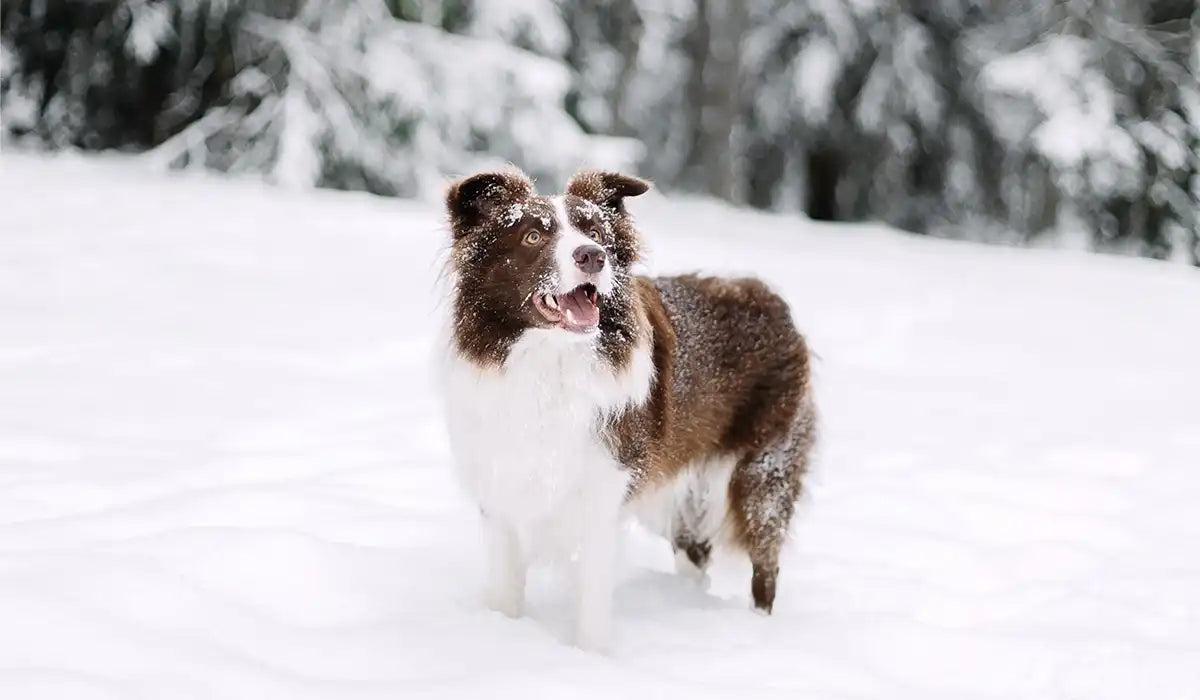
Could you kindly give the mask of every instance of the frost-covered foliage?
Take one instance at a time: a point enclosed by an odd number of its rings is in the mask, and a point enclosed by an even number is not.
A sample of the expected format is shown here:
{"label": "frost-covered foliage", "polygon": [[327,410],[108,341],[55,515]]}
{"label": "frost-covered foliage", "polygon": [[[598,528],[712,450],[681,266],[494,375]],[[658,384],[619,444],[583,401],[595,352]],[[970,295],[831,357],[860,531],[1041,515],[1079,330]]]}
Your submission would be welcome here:
{"label": "frost-covered foliage", "polygon": [[907,228],[922,229],[962,218],[965,211],[987,211],[991,187],[981,162],[993,148],[991,136],[970,99],[955,60],[960,38],[954,29],[962,27],[923,4],[921,13],[900,3],[822,1],[804,5],[776,2],[761,2],[755,30],[748,36],[747,72],[761,80],[761,97],[751,101],[746,110],[761,151],[769,154],[773,144],[783,142],[786,148],[774,156],[783,178],[748,182],[751,200],[771,207],[780,203],[800,206],[817,218],[880,218]]}
{"label": "frost-covered foliage", "polygon": [[50,146],[149,149],[160,163],[263,175],[277,182],[420,195],[440,188],[445,176],[509,160],[554,183],[580,165],[635,168],[662,188],[700,192],[739,203],[836,220],[876,219],[923,233],[1013,241],[1072,240],[1085,247],[1200,262],[1200,9],[1193,0],[363,0],[15,0],[4,5],[0,47],[0,112],[6,138],[29,135]]}
{"label": "frost-covered foliage", "polygon": [[1043,0],[900,0],[673,0],[669,2],[583,0],[566,4],[574,43],[569,55],[579,74],[572,111],[589,130],[635,135],[648,145],[643,170],[664,183],[766,208],[803,211],[818,219],[881,219],[912,230],[948,235],[1028,240],[1047,232],[1081,231],[1084,246],[1194,259],[1197,157],[1194,109],[1188,110],[1197,72],[1185,59],[1199,32],[1187,30],[1187,17],[1198,13],[1191,0],[1073,0],[1067,4]]}
{"label": "frost-covered foliage", "polygon": [[0,114],[5,138],[31,136],[52,147],[111,148],[146,148],[162,141],[215,105],[232,75],[233,36],[243,15],[241,6],[229,0],[159,1],[12,0],[0,9],[0,40],[3,46],[0,73]]}
{"label": "frost-covered foliage", "polygon": [[818,218],[880,218],[918,230],[994,208],[996,184],[979,164],[994,155],[996,144],[955,60],[965,17],[940,15],[935,4],[853,0],[750,0],[675,0],[668,2],[625,0],[613,3],[583,2],[567,4],[575,44],[570,56],[580,75],[574,113],[591,129],[635,134],[648,145],[643,170],[662,181],[762,207],[803,210]]}
{"label": "frost-covered foliage", "polygon": [[[360,189],[389,194],[428,194],[441,188],[447,175],[506,161],[518,162],[533,174],[561,182],[578,166],[632,167],[639,153],[636,141],[586,134],[564,108],[573,77],[561,58],[567,43],[566,27],[553,2],[478,3],[471,12],[419,8],[391,7],[380,0],[345,0],[236,4],[210,1],[228,21],[223,35],[231,45],[201,60],[224,67],[219,93],[177,122],[130,139],[106,128],[113,120],[84,114],[108,69],[68,66],[64,71],[71,89],[63,90],[60,79],[24,71],[24,56],[38,57],[38,39],[5,26],[6,45],[17,46],[17,68],[3,68],[15,76],[4,86],[6,132],[39,131],[45,141],[59,145],[152,147],[150,157],[173,168],[199,166],[235,173],[257,173],[282,184]],[[111,61],[114,51],[130,64],[157,66],[177,61],[195,4],[186,0],[141,0],[107,3],[109,24],[87,31],[84,5],[75,6],[63,31],[67,42],[94,39],[86,61]],[[36,2],[9,13],[32,29],[45,21]],[[48,108],[37,109],[48,84],[54,94]],[[398,21],[393,15],[413,14],[416,21]],[[146,113],[153,118],[166,111],[152,106]]]}
{"label": "frost-covered foliage", "polygon": [[699,129],[698,116],[688,82],[695,73],[689,43],[697,9],[694,0],[581,0],[565,3],[563,9],[572,37],[567,57],[577,76],[569,101],[573,115],[589,130],[637,137],[646,146],[641,171],[666,187],[678,182]]}
{"label": "frost-covered foliage", "polygon": [[382,2],[309,1],[293,21],[254,18],[246,25],[269,45],[268,56],[284,66],[267,72],[259,65],[248,67],[233,81],[234,99],[230,106],[215,111],[154,152],[175,165],[197,161],[222,170],[264,172],[280,183],[364,189],[376,192],[429,195],[443,187],[445,175],[504,161],[519,162],[533,174],[561,181],[574,168],[589,162],[622,168],[636,158],[636,143],[585,134],[566,112],[562,102],[571,82],[569,71],[551,56],[563,46],[564,27],[546,20],[547,13],[528,12],[537,3],[499,13],[499,2],[464,25],[464,35],[454,35],[429,24],[394,21]]}
{"label": "frost-covered foliage", "polygon": [[[1197,148],[1200,141],[1194,106],[1198,92],[1194,62],[1200,37],[1188,27],[1188,17],[1166,3],[1146,7],[1108,2],[1070,4],[1058,19],[1062,31],[1043,36],[1027,48],[991,59],[980,73],[993,108],[989,111],[998,133],[1005,139],[1010,159],[1046,172],[1059,200],[1052,220],[1025,222],[1039,228],[1076,226],[1091,232],[1091,245],[1160,257],[1172,256],[1194,262],[1200,254],[1195,248],[1198,229],[1196,185],[1200,164]],[[1020,184],[1008,188],[1019,197]]]}

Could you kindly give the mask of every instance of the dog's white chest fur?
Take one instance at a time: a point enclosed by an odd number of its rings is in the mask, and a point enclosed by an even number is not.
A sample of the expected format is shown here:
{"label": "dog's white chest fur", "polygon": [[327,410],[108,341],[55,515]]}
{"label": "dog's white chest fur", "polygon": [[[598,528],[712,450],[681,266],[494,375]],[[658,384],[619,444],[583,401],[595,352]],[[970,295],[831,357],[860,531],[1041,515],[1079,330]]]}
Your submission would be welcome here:
{"label": "dog's white chest fur", "polygon": [[574,337],[560,330],[527,330],[513,346],[503,367],[483,369],[456,357],[449,361],[445,378],[447,420],[452,449],[461,482],[488,518],[498,518],[512,525],[533,551],[568,546],[579,539],[578,516],[591,500],[624,488],[628,477],[612,455],[600,432],[603,416],[632,403],[640,403],[647,395],[653,370],[648,351],[636,352],[632,365],[617,372],[594,351],[590,339]]}

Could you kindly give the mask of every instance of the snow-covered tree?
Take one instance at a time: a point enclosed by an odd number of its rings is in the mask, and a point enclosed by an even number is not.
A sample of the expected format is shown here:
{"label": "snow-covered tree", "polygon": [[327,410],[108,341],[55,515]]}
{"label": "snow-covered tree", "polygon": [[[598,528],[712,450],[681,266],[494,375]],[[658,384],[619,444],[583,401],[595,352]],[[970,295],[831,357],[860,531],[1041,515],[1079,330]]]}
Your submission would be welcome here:
{"label": "snow-covered tree", "polygon": [[576,0],[562,5],[572,39],[566,56],[577,78],[569,102],[572,113],[588,131],[636,137],[645,147],[639,170],[658,184],[669,188],[680,182],[699,134],[700,96],[697,84],[696,54],[706,51],[693,38],[698,10],[695,0]]}
{"label": "snow-covered tree", "polygon": [[828,0],[802,4],[775,1],[759,3],[754,28],[746,39],[744,74],[757,81],[747,103],[748,159],[756,164],[747,183],[750,201],[761,206],[803,209],[816,218],[879,218],[908,229],[925,230],[995,210],[998,185],[986,164],[998,149],[969,80],[969,68],[960,60],[963,40],[974,21],[969,2],[841,2]]}
{"label": "snow-covered tree", "polygon": [[[990,91],[998,97],[993,113],[998,131],[1008,141],[1009,160],[1025,162],[1048,172],[1057,202],[1053,222],[1055,230],[1083,232],[1086,244],[1096,248],[1125,250],[1155,257],[1177,256],[1193,262],[1197,200],[1190,188],[1197,172],[1196,131],[1189,123],[1188,103],[1197,92],[1196,73],[1189,65],[1188,49],[1197,39],[1190,35],[1189,3],[1146,4],[1113,0],[1068,3],[1046,15],[1047,31],[1027,48],[993,59],[982,73]],[[1021,186],[1012,187],[1019,199]]]}
{"label": "snow-covered tree", "polygon": [[[573,78],[563,59],[569,34],[555,2],[386,3],[381,0],[320,0],[235,4],[218,0],[134,0],[121,2],[55,5],[62,17],[38,15],[45,3],[29,2],[6,13],[4,44],[16,48],[17,67],[7,68],[4,108],[6,132],[22,132],[21,120],[48,143],[89,147],[152,147],[151,157],[170,167],[205,167],[233,173],[258,173],[281,184],[359,189],[391,194],[428,194],[441,189],[447,175],[505,161],[518,162],[534,175],[561,182],[579,166],[629,167],[639,154],[636,141],[586,134],[566,111],[565,98]],[[65,60],[43,57],[41,33],[47,24],[62,27]],[[190,46],[185,36],[209,37],[206,28],[215,21],[227,46]],[[180,85],[145,99],[159,74],[180,75]],[[124,77],[130,70],[155,71],[151,76]],[[185,92],[205,89],[203,104]],[[172,72],[185,58],[193,68]],[[109,85],[113,69],[123,76]],[[392,13],[415,20],[397,22]],[[197,26],[197,11],[206,19]]]}
{"label": "snow-covered tree", "polygon": [[6,138],[31,138],[54,147],[147,149],[163,165],[257,174],[284,184],[349,188],[408,195],[438,192],[447,176],[509,160],[556,185],[580,165],[636,168],[663,188],[698,192],[753,206],[840,220],[878,219],[915,231],[952,236],[1026,241],[1053,235],[1088,247],[1200,262],[1200,7],[1192,0],[455,0],[12,0],[0,10],[0,118]]}
{"label": "snow-covered tree", "polygon": [[129,0],[125,2],[14,0],[0,7],[0,41],[3,65],[0,69],[0,118],[5,136],[32,136],[53,147],[108,148],[146,148],[162,141],[218,103],[233,73],[234,35],[243,16],[243,7],[228,0]]}
{"label": "snow-covered tree", "polygon": [[443,186],[446,175],[505,161],[519,162],[532,174],[562,182],[571,170],[591,162],[616,168],[630,164],[637,154],[635,142],[585,134],[564,108],[572,77],[560,59],[566,45],[566,29],[553,3],[481,3],[456,15],[457,35],[442,29],[446,13],[423,12],[419,22],[393,21],[385,4],[362,0],[325,0],[306,3],[296,18],[285,21],[250,16],[246,26],[269,46],[266,60],[283,66],[266,72],[259,64],[246,67],[234,81],[234,99],[155,150],[173,164],[196,162],[228,171],[266,172],[276,181],[292,184],[353,188],[385,193],[432,194]]}

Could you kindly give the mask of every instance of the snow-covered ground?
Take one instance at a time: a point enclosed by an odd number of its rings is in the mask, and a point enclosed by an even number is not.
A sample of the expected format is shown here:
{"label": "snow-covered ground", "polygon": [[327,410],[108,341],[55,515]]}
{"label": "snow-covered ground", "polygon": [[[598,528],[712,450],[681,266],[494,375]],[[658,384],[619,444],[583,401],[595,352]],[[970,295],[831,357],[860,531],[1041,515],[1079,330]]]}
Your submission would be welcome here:
{"label": "snow-covered ground", "polygon": [[617,602],[617,640],[611,657],[588,655],[564,644],[571,610],[562,581],[549,571],[531,581],[531,617],[514,622],[485,610],[478,597],[480,558],[473,511],[453,485],[429,373],[442,228],[437,208],[352,194],[285,192],[249,183],[151,175],[122,164],[4,155],[0,165],[0,698],[280,698],[777,698],[1195,700],[1200,692],[1200,272],[1141,260],[979,246],[905,236],[877,228],[823,225],[647,196],[632,204],[652,245],[652,271],[754,272],[784,290],[821,360],[815,365],[824,424],[822,452],[786,558],[774,617],[749,612],[745,564],[723,563],[708,594],[673,576],[667,545],[631,529]]}

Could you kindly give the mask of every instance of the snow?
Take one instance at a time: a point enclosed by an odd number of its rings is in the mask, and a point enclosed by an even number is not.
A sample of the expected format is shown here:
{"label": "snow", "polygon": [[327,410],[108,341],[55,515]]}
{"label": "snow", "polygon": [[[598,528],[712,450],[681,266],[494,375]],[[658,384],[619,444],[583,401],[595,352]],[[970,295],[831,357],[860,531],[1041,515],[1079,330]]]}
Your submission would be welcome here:
{"label": "snow", "polygon": [[1092,49],[1085,39],[1071,35],[1060,34],[1051,36],[1027,49],[1004,55],[987,64],[981,77],[988,88],[1015,93],[1029,93],[1046,112],[1055,111],[1055,106],[1071,100],[1069,87],[1062,82],[1082,74],[1088,66]]}
{"label": "snow", "polygon": [[174,39],[174,31],[171,24],[170,9],[166,4],[143,1],[130,3],[127,10],[131,13],[129,33],[126,42],[126,49],[141,65],[149,65],[157,57],[160,46]]}
{"label": "snow", "polygon": [[0,79],[6,79],[11,73],[15,73],[19,65],[19,61],[15,52],[11,49],[6,41],[0,41]]}
{"label": "snow", "polygon": [[1194,269],[1060,251],[1007,249],[906,236],[879,227],[818,224],[650,195],[629,203],[650,239],[650,269],[758,273],[784,291],[818,355],[815,378],[824,427],[819,458],[784,558],[775,615],[749,612],[747,565],[719,560],[708,593],[673,575],[668,545],[631,529],[616,602],[616,644],[611,656],[587,655],[566,645],[571,597],[559,577],[542,571],[530,581],[530,616],[515,622],[484,610],[480,596],[482,558],[473,509],[454,485],[429,374],[438,311],[437,262],[447,234],[437,207],[355,194],[275,190],[254,182],[151,175],[126,163],[3,154],[0,164],[0,314],[0,698],[424,698],[569,696],[583,698],[1060,698],[1181,700],[1200,697],[1200,475],[1194,458],[1200,448],[1200,277]]}
{"label": "snow", "polygon": [[1142,168],[1140,148],[1132,136],[1115,122],[1117,97],[1110,82],[1095,64],[1092,45],[1080,37],[1056,34],[1029,48],[991,61],[982,72],[983,86],[1000,93],[1027,96],[1037,107],[1044,119],[1030,134],[1035,149],[1063,171],[1091,166],[1088,179],[1099,192],[1114,193],[1134,186]]}
{"label": "snow", "polygon": [[416,170],[420,193],[433,197],[444,172],[460,174],[476,169],[502,166],[506,158],[519,162],[536,175],[551,174],[565,181],[564,163],[597,163],[617,169],[636,161],[642,148],[631,139],[586,135],[562,109],[563,99],[570,87],[570,71],[560,62],[513,47],[486,40],[448,35],[433,28],[401,22],[391,22],[372,37],[361,67],[379,103],[392,105],[397,121],[410,124],[414,133],[405,166]]}
{"label": "snow", "polygon": [[570,43],[570,36],[560,11],[558,0],[492,0],[480,5],[473,15],[470,30],[472,35],[484,38],[500,38],[510,42],[525,45],[543,55],[560,56],[566,52]]}
{"label": "snow", "polygon": [[1187,125],[1179,115],[1169,112],[1158,122],[1145,120],[1135,123],[1130,130],[1132,134],[1142,146],[1155,155],[1162,165],[1172,170],[1181,170],[1186,167],[1190,155],[1186,146]]}
{"label": "snow", "polygon": [[312,187],[319,183],[321,172],[321,159],[317,147],[320,142],[321,125],[317,116],[312,109],[305,87],[299,80],[298,84],[290,85],[285,89],[282,99],[281,114],[284,124],[280,134],[277,158],[272,168],[274,183],[284,186],[297,187]]}
{"label": "snow", "polygon": [[818,38],[805,45],[798,58],[799,66],[794,77],[794,92],[801,104],[804,115],[809,124],[823,124],[831,112],[835,85],[842,69],[841,60],[836,48],[831,42],[823,38]]}
{"label": "snow", "polygon": [[[445,176],[503,165],[508,160],[521,162],[533,175],[563,182],[574,168],[586,164],[621,169],[640,159],[643,149],[636,139],[585,133],[563,106],[573,78],[563,59],[512,46],[491,34],[511,30],[513,42],[531,32],[543,42],[557,42],[545,27],[556,21],[565,33],[556,3],[488,5],[488,11],[474,18],[487,24],[469,36],[450,34],[437,27],[392,19],[384,2],[306,3],[297,21],[282,21],[252,13],[246,24],[248,35],[284,52],[287,78],[264,79],[268,66],[246,65],[233,79],[234,105],[215,108],[154,149],[156,160],[165,166],[213,169],[236,174],[257,173],[273,183],[293,187],[326,187],[434,197],[439,193]],[[5,118],[22,118],[25,111],[17,112],[5,103]]]}
{"label": "snow", "polygon": [[897,20],[895,44],[892,50],[892,62],[903,100],[909,113],[913,114],[925,129],[933,131],[942,121],[947,99],[934,77],[935,71],[930,64],[933,44],[927,28],[915,21],[902,17]]}

